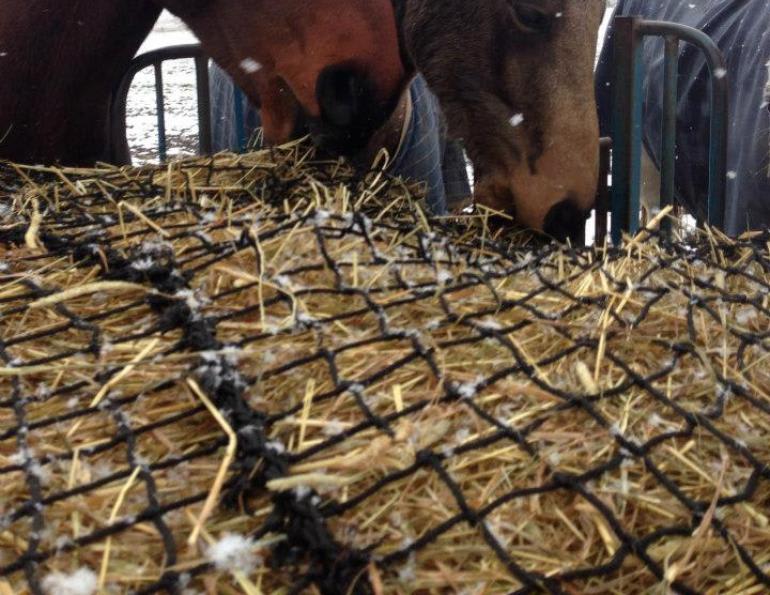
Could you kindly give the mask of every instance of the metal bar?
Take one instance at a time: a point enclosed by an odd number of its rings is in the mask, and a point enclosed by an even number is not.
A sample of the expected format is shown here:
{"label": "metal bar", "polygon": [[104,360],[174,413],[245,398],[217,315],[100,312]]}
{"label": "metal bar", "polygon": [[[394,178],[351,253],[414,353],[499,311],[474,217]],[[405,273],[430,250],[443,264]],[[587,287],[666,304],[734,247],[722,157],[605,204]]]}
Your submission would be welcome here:
{"label": "metal bar", "polygon": [[199,154],[212,154],[212,132],[208,67],[208,58],[202,55],[195,57],[197,92],[198,118],[199,126]]}
{"label": "metal bar", "polygon": [[159,159],[161,162],[166,161],[167,157],[166,127],[165,116],[164,89],[162,67],[162,61],[154,62],[156,105],[156,111],[158,130],[158,143]]}
{"label": "metal bar", "polygon": [[609,182],[608,178],[610,171],[610,158],[611,154],[612,140],[607,137],[602,137],[600,142],[599,180],[597,192],[595,214],[595,232],[594,243],[599,246],[603,245],[606,239],[608,230],[607,219],[609,207]]}
{"label": "metal bar", "polygon": [[636,232],[639,226],[640,185],[641,181],[641,130],[642,110],[641,95],[642,89],[641,46],[638,28],[641,19],[637,17],[616,17],[614,28],[614,64],[612,130],[614,142],[613,150],[612,217],[612,240],[616,245],[621,241],[623,231]]}
{"label": "metal bar", "polygon": [[[660,208],[664,208],[674,204],[675,198],[676,131],[678,91],[678,55],[680,42],[678,36],[668,35],[665,38],[665,51],[662,130],[661,168]],[[670,234],[670,219],[662,222],[662,229],[666,234]]]}
{"label": "metal bar", "polygon": [[247,148],[247,141],[245,129],[244,94],[239,87],[234,85],[234,91],[233,95],[234,107],[235,126],[237,143],[238,150],[242,152]]}

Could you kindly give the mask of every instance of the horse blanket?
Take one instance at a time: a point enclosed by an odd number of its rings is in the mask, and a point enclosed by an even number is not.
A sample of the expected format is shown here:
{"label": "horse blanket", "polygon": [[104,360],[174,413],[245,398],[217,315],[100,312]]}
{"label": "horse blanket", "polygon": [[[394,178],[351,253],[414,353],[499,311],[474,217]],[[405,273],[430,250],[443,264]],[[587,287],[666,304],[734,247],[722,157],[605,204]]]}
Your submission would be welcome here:
{"label": "horse blanket", "polygon": [[[471,194],[464,152],[460,143],[447,137],[446,125],[436,97],[430,92],[424,79],[418,75],[411,83],[409,90],[412,107],[409,122],[398,153],[394,155],[388,169],[391,174],[422,183],[426,186],[426,204],[433,214],[442,215],[467,201]],[[211,64],[210,73],[212,120],[212,144],[215,151],[239,149],[235,122],[234,86],[231,78],[215,64]],[[260,123],[258,110],[243,97],[243,111],[247,137]]]}
{"label": "horse blanket", "polygon": [[[726,57],[730,88],[728,123],[728,172],[725,223],[728,234],[738,234],[746,230],[770,227],[770,87],[768,65],[770,58],[770,0],[619,0],[615,15],[638,15],[650,20],[667,20],[691,26],[703,31],[715,41]],[[676,183],[677,199],[692,212],[702,216],[706,205],[708,160],[709,93],[707,64],[699,50],[682,43],[679,60]],[[648,40],[643,50],[643,62],[645,67],[643,137],[644,145],[656,166],[660,167],[664,53],[662,40]],[[612,29],[610,25],[597,69],[597,93],[602,134],[610,135],[612,63]]]}

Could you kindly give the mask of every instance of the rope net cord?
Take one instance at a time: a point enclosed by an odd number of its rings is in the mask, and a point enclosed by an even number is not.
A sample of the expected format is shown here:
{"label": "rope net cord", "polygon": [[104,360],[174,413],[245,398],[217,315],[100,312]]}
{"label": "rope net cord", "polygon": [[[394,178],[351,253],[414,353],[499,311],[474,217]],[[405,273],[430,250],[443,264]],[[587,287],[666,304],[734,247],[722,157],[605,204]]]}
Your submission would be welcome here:
{"label": "rope net cord", "polygon": [[80,170],[0,165],[0,268],[0,592],[63,593],[65,581],[85,571],[94,588],[117,592],[266,592],[374,593],[649,592],[666,586],[678,592],[760,593],[770,589],[770,365],[770,233],[734,240],[706,231],[672,243],[648,229],[614,249],[567,248],[491,231],[484,217],[430,221],[405,185],[375,172],[362,178],[337,163],[311,162],[303,144],[268,152],[181,161],[161,168]]}

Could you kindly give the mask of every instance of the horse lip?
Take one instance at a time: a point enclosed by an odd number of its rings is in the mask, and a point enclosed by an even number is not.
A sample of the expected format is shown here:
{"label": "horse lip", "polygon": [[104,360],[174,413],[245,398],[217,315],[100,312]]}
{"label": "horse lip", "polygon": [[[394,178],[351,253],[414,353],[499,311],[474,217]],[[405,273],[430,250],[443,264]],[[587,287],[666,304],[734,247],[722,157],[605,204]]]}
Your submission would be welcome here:
{"label": "horse lip", "polygon": [[587,219],[590,213],[582,209],[576,204],[574,195],[569,194],[562,200],[554,204],[548,211],[543,222],[543,232],[560,242],[565,242],[568,240],[577,241],[581,236]]}

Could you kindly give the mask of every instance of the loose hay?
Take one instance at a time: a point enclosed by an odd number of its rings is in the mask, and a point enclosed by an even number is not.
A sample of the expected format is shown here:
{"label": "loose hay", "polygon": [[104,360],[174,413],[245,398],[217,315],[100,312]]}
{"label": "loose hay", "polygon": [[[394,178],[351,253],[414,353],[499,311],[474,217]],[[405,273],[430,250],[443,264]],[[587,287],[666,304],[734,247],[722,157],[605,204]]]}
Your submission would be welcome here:
{"label": "loose hay", "polygon": [[341,164],[312,162],[301,144],[269,152],[180,161],[161,168],[76,170],[0,165],[2,270],[0,380],[0,592],[47,592],[53,579],[81,572],[97,577],[97,588],[113,592],[200,591],[230,593],[497,593],[542,591],[584,593],[690,592],[761,593],[770,588],[770,372],[770,233],[732,240],[707,231],[673,244],[647,230],[616,249],[572,249],[540,244],[525,234],[491,233],[485,216],[429,221],[406,186],[375,172],[360,178]]}

